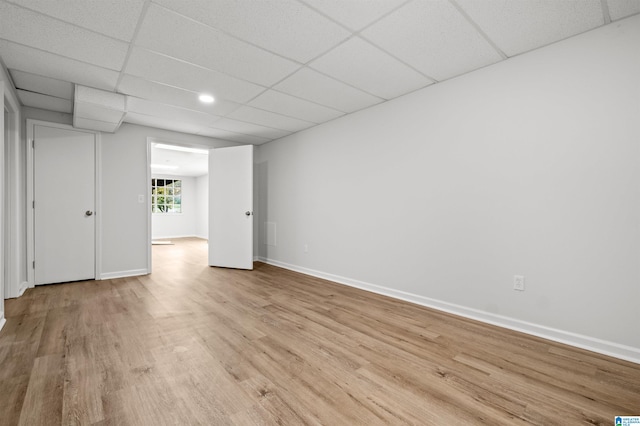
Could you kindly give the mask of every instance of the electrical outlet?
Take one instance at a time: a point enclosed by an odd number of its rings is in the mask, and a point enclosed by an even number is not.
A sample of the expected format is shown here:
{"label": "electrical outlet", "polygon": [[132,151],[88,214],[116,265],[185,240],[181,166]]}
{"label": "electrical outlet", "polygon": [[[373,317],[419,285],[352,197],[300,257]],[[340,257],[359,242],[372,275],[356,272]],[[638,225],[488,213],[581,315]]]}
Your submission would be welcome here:
{"label": "electrical outlet", "polygon": [[523,291],[525,290],[525,277],[521,275],[514,275],[513,286],[514,290]]}
{"label": "electrical outlet", "polygon": [[308,253],[309,249],[308,244],[304,244],[303,249],[304,253]]}

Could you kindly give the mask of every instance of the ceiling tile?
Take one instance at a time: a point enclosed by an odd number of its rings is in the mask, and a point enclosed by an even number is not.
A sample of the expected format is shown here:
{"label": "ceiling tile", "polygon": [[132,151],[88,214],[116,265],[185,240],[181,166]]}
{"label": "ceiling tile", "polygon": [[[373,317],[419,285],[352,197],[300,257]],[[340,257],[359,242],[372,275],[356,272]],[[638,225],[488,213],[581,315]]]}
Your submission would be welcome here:
{"label": "ceiling tile", "polygon": [[178,121],[205,126],[212,126],[220,117],[202,112],[185,109],[169,105],[152,102],[146,100],[133,97],[128,97],[127,102],[127,110],[134,113],[150,115],[168,120]]}
{"label": "ceiling tile", "polygon": [[118,77],[117,72],[59,56],[50,53],[9,42],[0,39],[0,55],[8,68],[40,75],[46,75],[52,78],[107,90],[114,90]]}
{"label": "ceiling tile", "polygon": [[194,0],[178,2],[174,0],[156,0],[155,2],[180,13],[281,55],[304,63],[312,59],[348,37],[350,33],[337,24],[295,0],[246,0],[242,1],[232,0]]}
{"label": "ceiling tile", "polygon": [[330,107],[345,112],[352,112],[382,102],[382,99],[366,93],[308,68],[303,68],[274,87],[274,89]]}
{"label": "ceiling tile", "polygon": [[108,69],[121,70],[128,48],[128,44],[52,18],[8,3],[0,2],[0,38],[15,42],[81,61],[91,63]]}
{"label": "ceiling tile", "polygon": [[118,92],[159,103],[172,105],[202,112],[209,114],[221,116],[226,115],[240,106],[241,104],[221,99],[216,99],[214,103],[210,104],[204,104],[198,100],[198,93],[142,79],[142,78],[129,75],[124,75],[118,87]]}
{"label": "ceiling tile", "polygon": [[18,97],[23,105],[25,106],[60,112],[71,113],[73,109],[72,101],[67,99],[60,98],[22,90],[17,90]]}
{"label": "ceiling tile", "polygon": [[640,13],[640,1],[636,0],[607,0],[607,2],[611,19],[616,20],[635,14]]}
{"label": "ceiling tile", "polygon": [[197,134],[202,129],[202,125],[183,122],[178,120],[168,120],[164,118],[151,116],[129,111],[124,118],[124,122],[156,128],[169,130],[179,132]]}
{"label": "ceiling tile", "polygon": [[362,32],[362,36],[378,45],[391,54],[437,80],[443,80],[499,61],[503,58],[447,0],[419,0],[407,4]]}
{"label": "ceiling tile", "polygon": [[268,90],[260,95],[249,103],[248,105],[286,115],[315,123],[321,123],[338,117],[344,115],[343,112],[283,93],[272,90]]}
{"label": "ceiling tile", "polygon": [[23,89],[34,92],[69,100],[73,99],[73,84],[71,83],[51,78],[16,70],[9,69],[13,81],[17,89]]}
{"label": "ceiling tile", "polygon": [[370,24],[406,1],[407,0],[301,0],[305,3],[327,15],[336,21],[355,31],[359,30]]}
{"label": "ceiling tile", "polygon": [[283,137],[292,133],[287,131],[276,129],[236,120],[228,118],[223,118],[210,127],[242,134],[261,137],[263,138],[272,139]]}
{"label": "ceiling tile", "polygon": [[268,142],[272,139],[255,136],[241,134],[227,131],[219,129],[210,128],[206,128],[201,130],[198,134],[204,136],[212,137],[226,140],[241,143],[258,145],[264,143]]}
{"label": "ceiling tile", "polygon": [[246,102],[260,93],[264,88],[255,84],[243,81],[219,72],[207,69],[139,48],[134,48],[128,62],[126,69],[127,73],[161,83],[200,93],[205,92],[213,94],[216,99],[230,100],[236,102]]}
{"label": "ceiling tile", "polygon": [[604,24],[601,0],[522,0],[516,1],[498,0],[478,2],[477,0],[456,0],[459,5],[494,43],[508,56],[519,54],[586,31]]}
{"label": "ceiling tile", "polygon": [[12,0],[12,2],[28,8],[76,25],[116,38],[129,42],[132,38],[144,4],[144,0],[118,0],[98,1],[76,0],[53,1],[49,0]]}
{"label": "ceiling tile", "polygon": [[198,65],[232,75],[236,77],[267,86],[274,84],[293,72],[300,66],[296,63],[229,36],[215,29],[158,6],[151,4],[136,40],[137,45]]}
{"label": "ceiling tile", "polygon": [[289,131],[294,132],[314,126],[316,124],[310,122],[259,109],[247,106],[243,106],[229,115],[229,117],[243,121],[254,123],[266,126]]}
{"label": "ceiling tile", "polygon": [[385,99],[391,99],[426,86],[434,82],[367,42],[358,37],[354,37],[318,59],[310,63],[310,67],[350,84],[367,92]]}

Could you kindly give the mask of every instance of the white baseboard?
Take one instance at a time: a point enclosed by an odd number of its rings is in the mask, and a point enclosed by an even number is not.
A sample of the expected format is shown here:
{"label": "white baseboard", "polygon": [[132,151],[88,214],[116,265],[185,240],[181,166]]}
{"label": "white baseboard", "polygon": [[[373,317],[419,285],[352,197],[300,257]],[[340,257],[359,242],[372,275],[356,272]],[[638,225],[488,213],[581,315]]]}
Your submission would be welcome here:
{"label": "white baseboard", "polygon": [[520,332],[617,358],[640,364],[640,349],[592,337],[540,325],[463,306],[393,289],[314,270],[258,256],[258,260],[271,265],[332,281],[341,284],[402,300],[456,315]]}
{"label": "white baseboard", "polygon": [[145,275],[150,272],[146,269],[135,269],[137,270],[121,271],[105,273],[100,274],[99,280],[113,279],[117,278],[121,278],[135,276]]}
{"label": "white baseboard", "polygon": [[27,289],[29,288],[29,283],[26,281],[25,281],[21,283],[19,288],[18,291],[18,297],[22,296],[26,290]]}
{"label": "white baseboard", "polygon": [[1,319],[0,317],[0,330],[2,330],[2,329],[6,323],[6,318],[2,317]]}

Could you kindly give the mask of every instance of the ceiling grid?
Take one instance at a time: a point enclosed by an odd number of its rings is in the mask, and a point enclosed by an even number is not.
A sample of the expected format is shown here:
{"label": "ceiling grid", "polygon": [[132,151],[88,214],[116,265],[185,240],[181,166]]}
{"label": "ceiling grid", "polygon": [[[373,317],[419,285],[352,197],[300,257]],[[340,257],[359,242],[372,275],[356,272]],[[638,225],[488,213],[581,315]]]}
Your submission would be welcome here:
{"label": "ceiling grid", "polygon": [[[8,69],[23,105],[72,113],[74,84],[123,95],[128,98],[125,122],[220,138],[240,143],[261,144],[475,70],[598,27],[640,13],[640,1],[630,0],[425,0],[192,0],[183,3],[172,0],[66,0],[58,3],[47,0],[0,0],[0,63]],[[200,104],[196,98],[205,91],[217,98],[213,104]]]}

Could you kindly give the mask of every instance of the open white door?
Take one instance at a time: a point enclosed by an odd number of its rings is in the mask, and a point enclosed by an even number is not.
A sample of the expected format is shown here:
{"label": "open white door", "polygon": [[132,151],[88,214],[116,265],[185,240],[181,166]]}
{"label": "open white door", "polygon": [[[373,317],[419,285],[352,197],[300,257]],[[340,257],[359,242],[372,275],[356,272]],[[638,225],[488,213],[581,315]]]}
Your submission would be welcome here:
{"label": "open white door", "polygon": [[213,266],[253,270],[253,145],[242,146],[222,148],[210,150],[209,157],[209,265]]}

